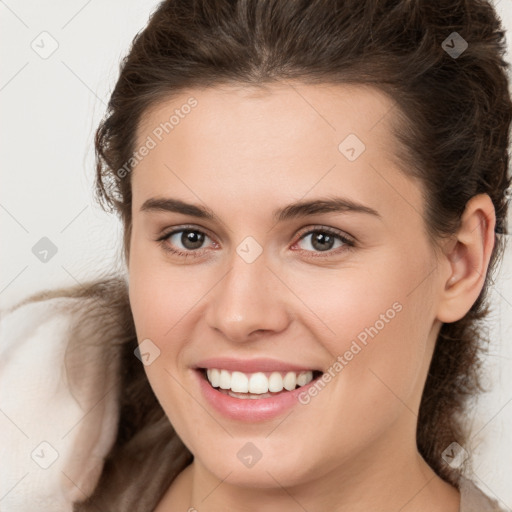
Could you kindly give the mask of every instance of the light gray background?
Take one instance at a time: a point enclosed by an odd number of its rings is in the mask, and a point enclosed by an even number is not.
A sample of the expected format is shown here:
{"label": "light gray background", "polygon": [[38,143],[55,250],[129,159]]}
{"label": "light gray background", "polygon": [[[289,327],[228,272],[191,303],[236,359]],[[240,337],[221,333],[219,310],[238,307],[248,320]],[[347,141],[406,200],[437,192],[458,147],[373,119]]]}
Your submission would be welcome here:
{"label": "light gray background", "polygon": [[[144,25],[157,2],[129,0],[74,0],[45,2],[8,0],[0,2],[0,52],[1,156],[0,220],[2,232],[2,251],[0,255],[0,307],[5,307],[36,290],[81,282],[111,268],[120,269],[121,227],[113,215],[108,216],[94,203],[92,193],[94,163],[92,142],[94,131],[105,110],[109,95],[116,81],[120,59],[126,52],[133,37]],[[465,448],[473,457],[476,474],[470,475],[484,491],[512,507],[512,488],[508,474],[512,470],[512,344],[510,340],[512,325],[512,251],[509,247],[498,279],[492,293],[494,312],[489,322],[492,344],[486,362],[487,380],[494,390],[480,398],[473,413],[473,438]],[[48,237],[59,251],[45,264],[32,253],[32,247],[43,237]],[[512,32],[512,1],[500,0],[495,3],[507,29]],[[57,50],[47,58],[43,58],[31,47],[39,45],[41,52],[50,48],[52,44],[58,44]],[[508,35],[509,49],[512,36]]]}

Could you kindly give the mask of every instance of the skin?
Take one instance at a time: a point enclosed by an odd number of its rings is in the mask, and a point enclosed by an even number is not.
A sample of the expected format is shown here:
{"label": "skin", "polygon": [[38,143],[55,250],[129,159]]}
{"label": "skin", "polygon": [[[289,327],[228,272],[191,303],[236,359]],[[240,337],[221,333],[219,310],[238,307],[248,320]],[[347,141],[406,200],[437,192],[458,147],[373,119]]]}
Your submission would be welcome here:
{"label": "skin", "polygon": [[[283,83],[262,89],[230,86],[191,90],[148,110],[136,132],[139,144],[193,95],[199,103],[133,170],[133,223],[128,260],[130,300],[139,341],[150,338],[161,354],[145,368],[150,384],[179,436],[194,455],[194,461],[174,481],[156,508],[157,512],[188,510],[190,506],[201,512],[224,511],[288,511],[309,510],[406,512],[459,511],[459,491],[437,477],[417,452],[415,434],[419,404],[437,334],[443,322],[455,322],[467,312],[481,291],[494,241],[494,208],[488,195],[475,196],[468,204],[459,231],[436,253],[425,232],[420,184],[403,175],[393,158],[397,148],[390,131],[394,103],[378,90],[360,86]],[[277,419],[249,424],[228,419],[215,412],[202,396],[190,367],[201,359],[222,355],[246,358],[269,357],[327,370],[365,328],[371,326],[398,301],[402,308],[308,405],[298,405]],[[324,213],[277,223],[271,217],[273,210],[301,199],[325,198],[336,193],[377,210],[380,217],[354,212]],[[207,235],[194,258],[168,254],[155,239],[174,228],[191,225]],[[151,197],[171,197],[210,208],[219,218],[212,221],[172,212],[140,212],[141,205]],[[313,245],[313,235],[299,238],[316,226],[334,228],[355,240],[353,249],[337,241],[326,252]],[[337,147],[352,132],[367,146],[357,160],[349,161]],[[254,262],[248,264],[235,250],[250,235],[264,250]],[[263,455],[251,469],[241,463],[236,453],[251,441]],[[179,233],[166,241],[169,246],[189,252]]]}

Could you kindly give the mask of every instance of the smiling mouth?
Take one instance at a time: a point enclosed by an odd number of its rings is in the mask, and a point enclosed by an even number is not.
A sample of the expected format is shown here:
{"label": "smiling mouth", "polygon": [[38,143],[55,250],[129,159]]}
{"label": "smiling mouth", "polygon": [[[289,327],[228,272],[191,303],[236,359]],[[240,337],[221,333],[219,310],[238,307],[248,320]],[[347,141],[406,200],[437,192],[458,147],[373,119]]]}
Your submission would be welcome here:
{"label": "smiling mouth", "polygon": [[216,391],[235,398],[248,399],[260,399],[267,398],[289,392],[306,385],[320,377],[324,373],[318,370],[313,370],[297,372],[293,371],[285,372],[262,372],[248,373],[212,368],[196,368],[202,376]]}

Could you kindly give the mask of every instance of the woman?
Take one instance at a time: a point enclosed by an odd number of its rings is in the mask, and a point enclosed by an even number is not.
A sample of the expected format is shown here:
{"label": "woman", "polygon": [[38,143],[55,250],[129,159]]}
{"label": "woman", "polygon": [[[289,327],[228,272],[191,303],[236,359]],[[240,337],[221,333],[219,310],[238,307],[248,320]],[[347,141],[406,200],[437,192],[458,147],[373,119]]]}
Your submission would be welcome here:
{"label": "woman", "polygon": [[463,415],[467,399],[479,391],[478,359],[485,342],[478,323],[487,313],[486,297],[492,272],[502,252],[507,208],[508,137],[512,111],[504,60],[503,30],[491,5],[483,0],[292,2],[246,0],[236,1],[163,1],[126,56],[106,114],[96,134],[98,199],[121,216],[127,276],[37,295],[25,302],[62,297],[81,299],[68,309],[78,318],[70,335],[66,362],[71,387],[79,391],[85,366],[112,364],[110,377],[96,378],[92,386],[115,376],[116,401],[100,415],[118,420],[118,431],[100,446],[105,459],[88,473],[87,485],[78,484],[74,511],[361,510],[442,511],[502,510],[461,474],[467,458],[468,429]]}

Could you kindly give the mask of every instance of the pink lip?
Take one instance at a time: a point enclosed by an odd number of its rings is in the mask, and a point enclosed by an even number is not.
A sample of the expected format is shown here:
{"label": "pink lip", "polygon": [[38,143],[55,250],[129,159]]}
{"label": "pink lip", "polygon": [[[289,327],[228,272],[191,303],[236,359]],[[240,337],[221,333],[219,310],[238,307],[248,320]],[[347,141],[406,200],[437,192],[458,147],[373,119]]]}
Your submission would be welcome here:
{"label": "pink lip", "polygon": [[307,392],[308,388],[314,385],[321,375],[306,385],[291,391],[281,393],[270,397],[257,399],[241,399],[232,397],[223,393],[212,387],[205,377],[202,370],[195,369],[194,372],[198,380],[201,391],[206,400],[213,408],[224,416],[237,421],[254,422],[269,420],[282,414],[295,405],[300,405],[299,396],[302,393]]}
{"label": "pink lip", "polygon": [[246,360],[224,357],[226,358],[212,358],[201,361],[195,364],[195,368],[212,368],[223,369],[231,371],[240,371],[246,373],[281,371],[281,372],[290,371],[301,371],[316,370],[317,368],[303,366],[286,362],[271,359],[261,358]]}

